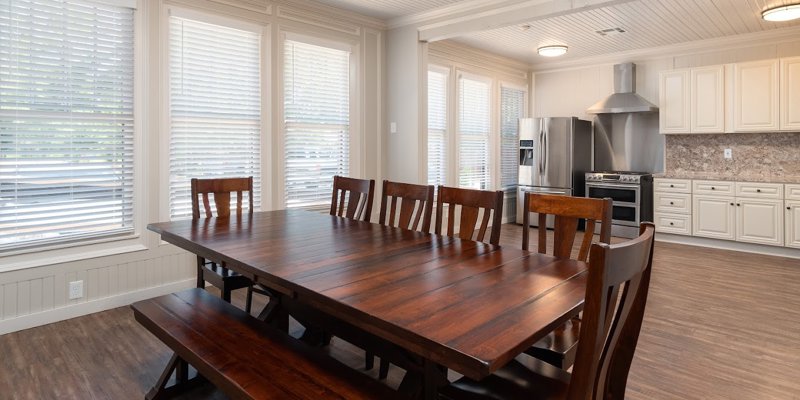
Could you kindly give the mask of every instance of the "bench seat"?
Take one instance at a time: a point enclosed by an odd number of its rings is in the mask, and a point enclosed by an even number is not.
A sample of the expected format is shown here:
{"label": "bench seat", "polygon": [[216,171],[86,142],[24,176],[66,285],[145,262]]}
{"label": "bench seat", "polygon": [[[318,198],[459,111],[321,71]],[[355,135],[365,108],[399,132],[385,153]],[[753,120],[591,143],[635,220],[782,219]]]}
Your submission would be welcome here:
{"label": "bench seat", "polygon": [[231,398],[242,399],[384,399],[397,398],[397,393],[386,386],[324,354],[318,352],[284,333],[278,331],[230,304],[202,289],[196,288],[135,303],[131,306],[136,320],[176,353],[172,362],[177,364],[169,366],[147,398],[156,399],[170,397],[177,387],[165,387],[172,371],[176,371],[177,386],[188,382],[186,363],[195,368],[201,376],[214,384]]}

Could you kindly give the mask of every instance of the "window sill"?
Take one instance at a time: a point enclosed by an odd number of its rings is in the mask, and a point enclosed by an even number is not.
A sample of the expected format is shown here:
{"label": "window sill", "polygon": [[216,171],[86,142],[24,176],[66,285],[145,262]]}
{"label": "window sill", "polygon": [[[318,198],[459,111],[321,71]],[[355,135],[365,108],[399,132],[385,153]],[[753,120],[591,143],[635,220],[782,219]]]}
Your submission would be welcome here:
{"label": "window sill", "polygon": [[44,248],[31,248],[9,254],[0,254],[0,273],[84,260],[135,252],[147,250],[147,246],[142,244],[137,234],[127,236],[107,238],[81,242],[60,246],[52,246]]}

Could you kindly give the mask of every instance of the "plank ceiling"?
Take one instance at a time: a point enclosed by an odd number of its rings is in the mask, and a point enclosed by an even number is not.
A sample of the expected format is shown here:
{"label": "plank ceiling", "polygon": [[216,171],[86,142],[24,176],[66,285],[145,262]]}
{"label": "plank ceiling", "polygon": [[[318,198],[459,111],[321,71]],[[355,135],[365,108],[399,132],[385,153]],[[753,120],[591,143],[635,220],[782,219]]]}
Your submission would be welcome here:
{"label": "plank ceiling", "polygon": [[[763,10],[792,2],[797,0],[638,0],[613,6],[530,22],[528,28],[518,25],[470,34],[455,38],[459,42],[536,65],[546,66],[548,62],[560,62],[581,58],[729,36],[783,28],[800,25],[800,20],[788,22],[768,22],[759,17]],[[569,53],[563,57],[549,58],[538,56],[535,51],[540,45],[560,44],[569,46]],[[619,28],[625,33],[601,35],[595,31]]]}
{"label": "plank ceiling", "polygon": [[364,15],[386,20],[427,11],[460,2],[461,0],[316,0],[319,2],[339,8],[345,9],[357,12]]}

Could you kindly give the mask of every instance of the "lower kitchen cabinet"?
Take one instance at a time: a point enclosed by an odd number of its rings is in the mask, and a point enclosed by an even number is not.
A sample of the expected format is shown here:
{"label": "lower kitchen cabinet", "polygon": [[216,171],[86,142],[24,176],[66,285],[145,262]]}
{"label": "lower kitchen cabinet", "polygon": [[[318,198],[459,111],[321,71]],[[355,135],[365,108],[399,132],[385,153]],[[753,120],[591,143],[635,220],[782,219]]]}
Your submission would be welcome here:
{"label": "lower kitchen cabinet", "polygon": [[786,212],[785,225],[785,239],[787,247],[800,248],[800,201],[786,201],[785,204]]}
{"label": "lower kitchen cabinet", "polygon": [[736,198],[736,241],[761,244],[782,246],[784,243],[783,237],[784,231],[783,204],[783,200],[756,199]]}
{"label": "lower kitchen cabinet", "polygon": [[693,200],[692,218],[693,226],[693,235],[696,236],[720,239],[733,240],[736,238],[735,222],[736,216],[736,208],[734,202],[734,198],[729,198],[712,196],[694,195]]}

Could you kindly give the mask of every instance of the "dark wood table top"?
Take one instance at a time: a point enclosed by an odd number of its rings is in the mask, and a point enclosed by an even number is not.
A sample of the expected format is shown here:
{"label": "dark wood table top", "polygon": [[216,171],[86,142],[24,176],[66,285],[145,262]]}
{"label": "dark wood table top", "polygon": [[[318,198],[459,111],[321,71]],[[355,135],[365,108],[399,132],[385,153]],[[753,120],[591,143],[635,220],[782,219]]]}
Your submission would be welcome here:
{"label": "dark wood table top", "polygon": [[150,224],[147,228],[161,234],[163,240],[206,258],[225,262],[228,267],[269,286],[282,288],[286,294],[434,362],[475,379],[486,377],[579,311],[583,307],[587,263],[571,260],[563,260],[517,249],[411,231],[300,210],[256,212],[251,216],[176,221]]}

